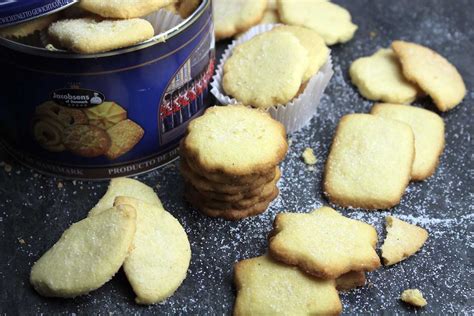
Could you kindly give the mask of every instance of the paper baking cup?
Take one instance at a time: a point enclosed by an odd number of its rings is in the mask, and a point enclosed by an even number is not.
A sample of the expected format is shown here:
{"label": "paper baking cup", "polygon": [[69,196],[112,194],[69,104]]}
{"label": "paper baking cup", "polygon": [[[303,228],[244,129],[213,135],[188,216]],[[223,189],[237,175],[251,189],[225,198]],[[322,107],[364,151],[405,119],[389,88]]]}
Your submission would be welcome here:
{"label": "paper baking cup", "polygon": [[[161,9],[142,18],[151,23],[154,29],[154,35],[156,36],[169,30],[178,25],[184,21],[180,16],[171,12],[167,10]],[[43,46],[51,50],[55,50],[62,51],[54,47],[49,39],[48,35],[47,28],[40,32],[40,40]],[[157,37],[156,41],[165,41],[167,38]]]}
{"label": "paper baking cup", "polygon": [[[290,102],[284,105],[273,106],[267,109],[267,110],[273,118],[281,122],[285,126],[288,133],[297,131],[306,125],[316,113],[321,98],[333,74],[331,55],[329,54],[328,60],[319,71],[318,73],[309,80],[303,92]],[[239,104],[239,101],[226,95],[222,85],[223,71],[224,65],[227,60],[232,54],[233,49],[237,46],[249,40],[259,34],[269,31],[280,24],[264,24],[255,26],[235,40],[229,45],[222,56],[211,84],[211,92],[221,104],[226,105]]]}

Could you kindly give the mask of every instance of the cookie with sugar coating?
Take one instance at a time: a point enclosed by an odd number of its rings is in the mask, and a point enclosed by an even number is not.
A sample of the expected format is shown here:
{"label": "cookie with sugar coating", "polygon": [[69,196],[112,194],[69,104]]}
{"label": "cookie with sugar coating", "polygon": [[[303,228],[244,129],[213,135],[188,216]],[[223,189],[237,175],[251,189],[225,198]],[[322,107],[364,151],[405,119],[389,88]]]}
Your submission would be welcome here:
{"label": "cookie with sugar coating", "polygon": [[370,100],[380,100],[385,102],[400,103],[411,103],[417,97],[418,89],[416,85],[408,81],[403,75],[400,63],[394,52],[390,49],[380,49],[371,56],[359,58],[352,63],[349,71],[352,82],[356,85],[361,95]]}
{"label": "cookie with sugar coating", "polygon": [[191,121],[187,129],[187,133],[182,144],[187,154],[204,171],[212,173],[223,173],[231,175],[245,175],[265,172],[282,161],[286,154],[288,147],[284,125],[271,118],[268,113],[240,105],[231,105],[229,106],[216,106],[208,108],[202,116]]}
{"label": "cookie with sugar coating", "polygon": [[162,208],[163,207],[160,200],[152,188],[141,182],[130,178],[121,177],[117,178],[111,179],[107,190],[103,197],[99,201],[89,212],[87,216],[94,216],[112,207],[117,196],[127,196],[136,198],[145,202]]}
{"label": "cookie with sugar coating", "polygon": [[108,1],[100,0],[81,0],[78,5],[83,9],[96,14],[105,18],[129,19],[132,18],[142,17],[176,2],[176,0],[106,0]]}
{"label": "cookie with sugar coating", "polygon": [[48,29],[48,34],[54,42],[67,49],[77,53],[87,54],[104,52],[130,46],[149,39],[154,36],[154,30],[152,25],[147,21],[143,19],[115,20],[98,20],[90,18],[81,18],[77,19],[60,20],[50,25]]}
{"label": "cookie with sugar coating", "polygon": [[428,237],[428,232],[424,229],[415,225],[413,225],[398,219],[392,216],[386,216],[386,224],[387,236],[381,248],[382,256],[385,265],[389,266],[397,263],[405,259],[419,251],[427,239]]}
{"label": "cookie with sugar coating", "polygon": [[315,31],[306,27],[296,26],[282,25],[271,30],[274,32],[280,32],[278,31],[288,32],[297,37],[300,42],[307,51],[308,52],[309,64],[303,78],[303,82],[305,82],[318,72],[328,59],[329,55],[329,48],[325,44],[324,39]]}
{"label": "cookie with sugar coating", "polygon": [[415,139],[415,158],[412,169],[411,176],[412,180],[423,180],[428,178],[434,173],[439,162],[439,158],[443,151],[445,144],[445,137],[444,133],[445,129],[443,119],[437,114],[425,109],[412,106],[395,104],[375,104],[371,110],[371,114],[382,117],[399,121],[409,125],[413,131]]}
{"label": "cookie with sugar coating", "polygon": [[288,0],[278,0],[278,9],[280,18],[285,24],[305,26],[314,30],[320,34],[324,39],[327,45],[332,45],[338,43],[343,43],[349,41],[354,35],[358,25],[352,23],[350,13],[344,8],[336,4],[323,0],[302,1]]}
{"label": "cookie with sugar coating", "polygon": [[324,280],[312,277],[300,271],[296,268],[274,261],[268,254],[259,257],[243,260],[236,263],[234,267],[234,281],[237,291],[233,314],[237,316],[244,315],[338,315],[343,308],[336,289],[334,280]]}
{"label": "cookie with sugar coating", "polygon": [[259,195],[252,196],[241,199],[237,201],[224,201],[210,198],[205,194],[199,192],[193,185],[188,183],[185,188],[186,194],[190,195],[199,200],[204,204],[209,207],[216,209],[226,210],[227,209],[247,209],[258,203],[268,200],[274,193],[276,189],[276,183],[279,179],[279,175],[270,182],[262,187],[264,187]]}
{"label": "cookie with sugar coating", "polygon": [[295,35],[288,32],[270,32],[262,33],[235,47],[231,55],[224,64],[222,84],[225,93],[246,105],[266,109],[279,104],[285,104],[292,100],[298,93],[309,66],[308,52]]}
{"label": "cookie with sugar coating", "polygon": [[213,9],[213,13],[216,39],[218,40],[231,37],[239,33],[247,30],[261,21],[265,11],[267,0],[212,0]]}
{"label": "cookie with sugar coating", "polygon": [[415,156],[415,148],[414,135],[409,125],[397,121],[368,114],[350,114],[344,116],[339,123],[335,135],[326,164],[323,184],[325,193],[330,201],[341,206],[368,209],[384,209],[392,207],[399,203],[410,180],[412,167]]}
{"label": "cookie with sugar coating", "polygon": [[116,197],[114,206],[129,205],[137,210],[136,232],[130,253],[125,260],[123,266],[125,273],[136,295],[136,302],[140,304],[152,304],[160,302],[171,296],[185,279],[191,258],[191,250],[187,235],[179,221],[159,205],[153,205],[131,197]]}
{"label": "cookie with sugar coating", "polygon": [[461,102],[466,94],[466,86],[461,76],[456,68],[446,59],[431,49],[418,44],[402,41],[393,41],[392,48],[401,61],[404,76],[409,80],[416,83],[425,92],[431,97],[439,110],[444,112],[453,108]]}
{"label": "cookie with sugar coating", "polygon": [[221,183],[213,182],[194,173],[187,164],[181,160],[180,167],[181,174],[185,180],[193,184],[194,187],[201,192],[206,194],[210,192],[225,194],[237,194],[241,192],[245,193],[250,192],[259,188],[269,183],[274,179],[276,172],[261,175],[258,179],[251,183],[247,184]]}
{"label": "cookie with sugar coating", "polygon": [[279,190],[276,186],[271,196],[270,197],[262,201],[255,204],[248,208],[244,209],[217,209],[207,206],[202,200],[195,197],[185,192],[185,197],[189,203],[196,207],[200,213],[210,217],[215,217],[222,218],[226,220],[234,221],[246,218],[251,216],[255,216],[260,214],[266,211],[272,201],[279,195]]}
{"label": "cookie with sugar coating", "polygon": [[74,297],[88,293],[100,287],[112,278],[122,265],[129,252],[136,229],[136,210],[127,204],[109,209],[96,216],[84,219],[74,224],[65,231],[57,243],[41,257],[32,267],[30,281],[33,286],[41,295],[51,297]]}
{"label": "cookie with sugar coating", "polygon": [[276,216],[270,236],[269,243],[270,254],[276,259],[287,264],[297,266],[304,271],[321,278],[334,279],[351,271],[371,271],[377,269],[380,265],[380,260],[375,250],[377,239],[377,232],[372,226],[363,222],[345,217],[329,207],[323,207],[308,214],[300,213],[281,213]]}

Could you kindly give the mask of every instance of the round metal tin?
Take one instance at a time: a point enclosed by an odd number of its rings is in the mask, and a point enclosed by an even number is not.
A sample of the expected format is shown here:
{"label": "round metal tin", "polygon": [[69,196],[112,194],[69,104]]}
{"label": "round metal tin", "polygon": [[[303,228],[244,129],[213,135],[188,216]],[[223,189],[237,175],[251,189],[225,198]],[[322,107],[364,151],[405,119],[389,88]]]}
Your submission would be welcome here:
{"label": "round metal tin", "polygon": [[211,1],[204,0],[194,14],[175,27],[145,42],[127,48],[105,53],[90,55],[80,55],[63,51],[50,51],[43,48],[30,46],[5,39],[0,39],[0,67],[7,78],[0,88],[0,146],[21,162],[44,173],[78,179],[101,179],[138,174],[163,165],[177,156],[179,143],[190,120],[201,114],[210,103],[209,82],[214,71],[215,59]]}

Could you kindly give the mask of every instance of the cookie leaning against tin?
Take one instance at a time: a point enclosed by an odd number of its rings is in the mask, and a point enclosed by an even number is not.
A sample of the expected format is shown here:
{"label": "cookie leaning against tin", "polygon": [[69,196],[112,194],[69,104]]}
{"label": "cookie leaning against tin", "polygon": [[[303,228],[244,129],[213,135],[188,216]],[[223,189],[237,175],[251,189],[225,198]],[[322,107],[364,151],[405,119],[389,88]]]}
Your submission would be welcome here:
{"label": "cookie leaning against tin", "polygon": [[183,141],[183,146],[186,151],[204,172],[214,173],[219,172],[231,175],[242,176],[264,172],[280,163],[285,156],[288,148],[285,129],[283,125],[270,117],[268,113],[240,105],[231,106],[215,106],[207,109],[204,115],[194,120],[189,124],[186,136]]}

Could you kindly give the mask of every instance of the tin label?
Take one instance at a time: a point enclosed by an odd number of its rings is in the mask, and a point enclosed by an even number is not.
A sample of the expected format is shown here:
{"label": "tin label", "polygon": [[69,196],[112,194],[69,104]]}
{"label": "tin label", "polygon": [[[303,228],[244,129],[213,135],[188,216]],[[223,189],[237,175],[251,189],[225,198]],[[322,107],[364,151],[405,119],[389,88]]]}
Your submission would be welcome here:
{"label": "tin label", "polygon": [[85,108],[102,104],[105,99],[105,95],[97,91],[85,89],[60,89],[52,92],[50,97],[52,101],[57,104],[63,106],[75,108]]}

